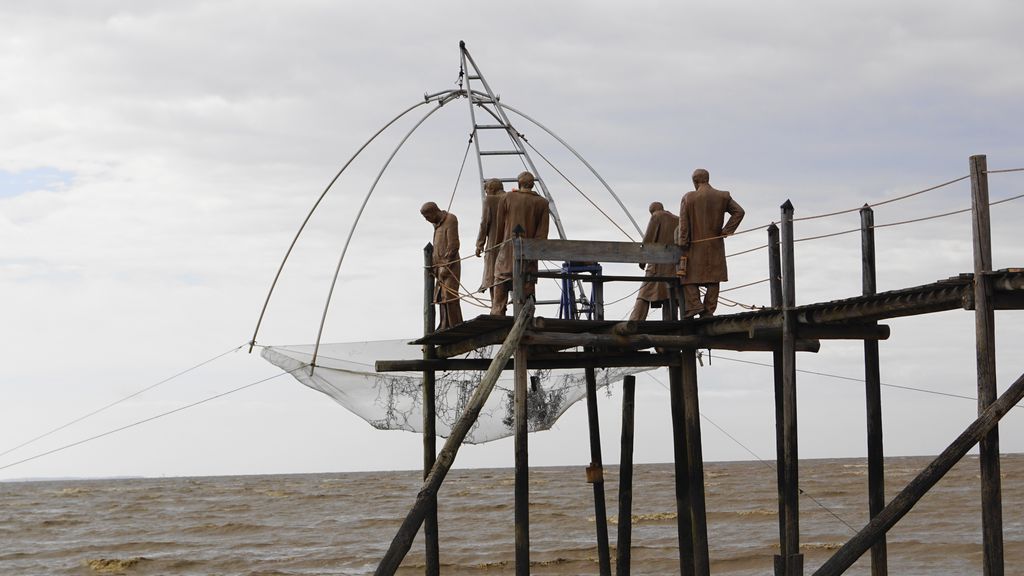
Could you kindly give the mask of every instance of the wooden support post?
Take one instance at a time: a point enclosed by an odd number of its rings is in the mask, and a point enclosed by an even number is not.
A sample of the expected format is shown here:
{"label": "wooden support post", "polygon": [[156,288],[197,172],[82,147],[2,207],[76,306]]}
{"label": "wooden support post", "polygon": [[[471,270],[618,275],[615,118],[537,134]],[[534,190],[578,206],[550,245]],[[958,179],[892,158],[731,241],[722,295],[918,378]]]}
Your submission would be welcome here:
{"label": "wooden support post", "polygon": [[616,576],[629,576],[631,560],[632,495],[633,459],[634,435],[635,392],[635,376],[629,375],[623,379],[623,394],[621,435],[618,507],[618,532],[616,548]]}
{"label": "wooden support post", "polygon": [[[785,467],[784,419],[783,404],[783,371],[782,350],[774,350],[773,355],[773,372],[777,463],[776,464],[778,493],[779,555],[775,555],[774,576],[785,576],[786,526]],[[768,226],[769,283],[772,308],[782,308],[782,285],[779,228],[773,223]]]}
{"label": "wooden support post", "polygon": [[[679,551],[680,575],[685,576],[694,576],[694,555],[691,522],[691,511],[689,499],[689,483],[686,427],[684,417],[681,366],[668,366],[670,386],[670,399],[673,435],[676,504],[677,508],[677,527]],[[662,307],[664,320],[676,320],[676,308],[679,302],[677,285],[670,293],[674,295],[669,306]],[[679,352],[672,352],[675,356],[680,357]]]}
{"label": "wooden support post", "polygon": [[[987,171],[987,159],[984,154],[970,157],[974,267],[974,288],[976,336],[978,406],[979,414],[993,402],[997,395],[994,317],[991,299],[992,291],[986,274],[992,270],[992,255]],[[982,522],[984,551],[983,562],[985,576],[1000,576],[1004,575],[999,440],[997,425],[981,440],[979,448],[980,456],[982,495]]]}
{"label": "wooden support post", "polygon": [[595,368],[585,368],[587,404],[590,443],[591,463],[587,470],[587,481],[593,485],[595,520],[599,565],[599,575],[604,576],[611,576],[610,556],[604,483],[603,462],[601,447],[596,385],[596,377]]}
{"label": "wooden support post", "polygon": [[[527,408],[528,375],[527,346],[520,341],[515,353],[514,382],[514,447],[515,457],[514,492],[515,572],[517,576],[526,576],[530,575],[529,505],[528,421]],[[527,302],[525,295],[525,270],[523,265],[521,231],[518,231],[513,241],[513,298],[514,310],[517,317],[526,306]]]}
{"label": "wooden support post", "polygon": [[534,310],[532,303],[528,303],[518,314],[509,336],[491,362],[491,367],[486,371],[468,403],[465,411],[453,428],[440,452],[415,501],[375,572],[375,576],[393,576],[410,548],[443,481],[453,464],[459,449],[478,417],[505,365],[517,347],[529,323]]}
{"label": "wooden support post", "polygon": [[847,569],[884,534],[912,509],[915,504],[976,444],[985,437],[988,432],[994,429],[1000,419],[1024,397],[1024,373],[971,424],[937,457],[920,473],[874,518],[815,572],[813,576],[833,576],[841,574]]}
{"label": "wooden support post", "polygon": [[[425,480],[436,461],[436,421],[435,370],[428,369],[423,371],[423,474]],[[437,499],[435,494],[430,500],[424,523],[425,543],[425,572],[427,576],[439,576],[440,569],[437,511]],[[424,336],[432,334],[436,328],[435,311],[433,303],[435,284],[432,272],[432,262],[433,246],[429,242],[424,248]],[[423,349],[423,358],[428,360],[435,357],[435,346],[425,345]]]}
{"label": "wooden support post", "polygon": [[785,547],[782,551],[785,576],[801,576],[803,572],[803,558],[800,552],[799,515],[799,489],[796,376],[796,350],[795,279],[793,217],[794,209],[792,203],[788,200],[781,207],[781,228],[780,232],[781,252],[783,327],[782,373],[784,466],[785,532]]}
{"label": "wooden support post", "polygon": [[[885,506],[883,431],[880,385],[880,366],[878,341],[865,339],[863,343],[864,353],[868,471],[868,500],[870,517],[873,518],[880,513]],[[862,289],[864,296],[877,294],[873,209],[866,203],[860,211],[862,248]],[[884,576],[888,575],[887,564],[887,545],[884,533],[871,550],[871,576]]]}
{"label": "wooden support post", "polygon": [[683,405],[687,444],[688,478],[691,530],[693,545],[694,570],[695,576],[710,576],[710,567],[705,500],[703,462],[696,364],[696,351],[692,349],[682,349],[682,361]]}

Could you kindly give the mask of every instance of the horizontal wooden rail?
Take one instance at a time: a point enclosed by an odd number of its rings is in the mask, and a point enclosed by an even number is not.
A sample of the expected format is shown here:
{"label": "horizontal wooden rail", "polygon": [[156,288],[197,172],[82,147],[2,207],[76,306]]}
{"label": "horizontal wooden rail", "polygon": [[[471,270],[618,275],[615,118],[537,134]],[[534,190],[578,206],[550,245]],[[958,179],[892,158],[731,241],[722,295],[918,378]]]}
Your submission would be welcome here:
{"label": "horizontal wooden rail", "polygon": [[522,257],[527,260],[573,261],[600,262],[641,263],[676,263],[684,253],[681,247],[669,244],[649,244],[622,242],[525,239],[522,239]]}

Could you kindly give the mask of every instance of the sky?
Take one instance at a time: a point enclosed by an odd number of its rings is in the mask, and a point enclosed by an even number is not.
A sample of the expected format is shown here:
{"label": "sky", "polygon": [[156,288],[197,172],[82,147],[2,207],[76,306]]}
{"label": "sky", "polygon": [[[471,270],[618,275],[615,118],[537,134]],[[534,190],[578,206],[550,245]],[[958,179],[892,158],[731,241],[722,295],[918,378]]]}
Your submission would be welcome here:
{"label": "sky", "polygon": [[[641,227],[654,199],[674,210],[698,166],[746,208],[745,229],[778,220],[780,204],[791,199],[797,217],[859,207],[967,175],[969,156],[986,153],[991,170],[1024,167],[1022,4],[1011,2],[667,2],[451,3],[210,1],[150,2],[3,2],[0,10],[0,315],[0,478],[142,476],[326,472],[417,468],[421,440],[410,433],[377,431],[324,396],[285,376],[20,464],[12,464],[273,376],[280,371],[243,348],[17,450],[11,448],[248,342],[277,266],[308,209],[346,160],[382,125],[427,94],[456,87],[462,39],[503,101],[542,122],[575,147],[614,188]],[[472,157],[457,181],[470,129],[466,102],[459,99],[433,114],[396,155],[367,205],[344,263],[323,333],[328,343],[415,337],[421,330],[421,249],[432,233],[417,211],[424,201],[452,202],[467,255],[479,216],[478,176]],[[386,159],[422,112],[420,108],[387,131],[346,170],[315,214],[286,266],[257,339],[263,345],[313,343],[336,261],[360,202]],[[722,352],[699,370],[705,459],[745,460],[774,457],[771,371],[769,354]],[[974,314],[959,310],[891,321],[892,337],[881,344],[882,382],[971,397],[975,393]],[[924,284],[973,270],[968,214],[877,230],[879,290]],[[856,382],[803,373],[798,377],[801,457],[857,457],[866,454],[863,386]],[[881,390],[887,455],[937,454],[976,416],[973,400],[886,387]],[[796,245],[798,304],[860,294],[859,235],[850,234]],[[637,462],[670,462],[672,450],[665,372],[638,377]],[[553,430],[532,435],[531,465],[584,465],[589,461],[585,406],[573,407]],[[600,183],[553,138],[515,117],[516,128],[627,232],[636,233]],[[572,239],[626,240],[625,236],[537,158]],[[961,182],[875,209],[876,224],[896,222],[969,207],[969,183]],[[1024,265],[1018,231],[1023,200],[993,208],[993,256],[996,269]],[[799,354],[799,368],[854,378],[863,377],[861,343],[824,342],[818,354]],[[996,320],[999,390],[1021,374],[1022,312],[1000,311]],[[617,462],[621,386],[599,398],[605,463]],[[456,467],[501,467],[513,464],[512,442],[504,440],[461,450]],[[732,287],[766,278],[767,255],[762,249],[729,260]],[[857,228],[854,213],[797,223],[797,238]],[[1001,425],[1003,452],[1024,451],[1024,408],[1016,408]],[[992,201],[1024,193],[1024,173],[990,174]],[[628,287],[608,288],[608,317],[626,317],[632,304]],[[724,294],[748,305],[769,304],[764,283]],[[729,252],[756,247],[766,239],[757,231],[728,241]],[[469,260],[462,273],[469,282],[480,274],[479,261]]]}

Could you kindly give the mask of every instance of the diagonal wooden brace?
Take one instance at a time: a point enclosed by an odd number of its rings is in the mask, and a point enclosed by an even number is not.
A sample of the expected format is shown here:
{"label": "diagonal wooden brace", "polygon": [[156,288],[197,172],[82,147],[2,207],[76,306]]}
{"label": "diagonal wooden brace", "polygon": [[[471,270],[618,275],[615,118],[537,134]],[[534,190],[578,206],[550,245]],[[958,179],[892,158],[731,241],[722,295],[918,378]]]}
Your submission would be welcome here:
{"label": "diagonal wooden brace", "polygon": [[509,359],[516,349],[533,314],[534,306],[532,302],[527,302],[518,316],[509,335],[495,356],[470,400],[466,410],[453,428],[416,498],[414,503],[375,572],[375,576],[393,576],[409,550],[430,506],[446,476],[454,462],[458,450],[474,424]]}

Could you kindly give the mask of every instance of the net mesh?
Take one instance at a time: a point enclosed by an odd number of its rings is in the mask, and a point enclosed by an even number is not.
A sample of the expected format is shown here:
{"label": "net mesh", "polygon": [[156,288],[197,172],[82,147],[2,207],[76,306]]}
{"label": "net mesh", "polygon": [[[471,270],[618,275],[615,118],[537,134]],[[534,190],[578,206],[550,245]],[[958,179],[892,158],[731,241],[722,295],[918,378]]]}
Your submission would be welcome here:
{"label": "net mesh", "polygon": [[[378,429],[422,432],[422,374],[417,372],[376,373],[373,362],[378,359],[399,360],[423,358],[421,350],[402,339],[351,343],[321,344],[315,369],[311,375],[308,365],[312,358],[313,345],[263,347],[262,358],[290,373],[303,384],[325,394]],[[527,404],[528,426],[531,432],[549,429],[567,409],[586,395],[585,375],[583,369],[556,369],[552,370],[531,370]],[[436,372],[436,430],[438,436],[447,437],[463,412],[483,375],[483,370]],[[502,374],[466,439],[465,443],[478,444],[510,436],[513,432],[513,376],[510,370]],[[637,373],[648,368],[611,368],[596,370],[598,389],[604,388],[630,374]],[[466,358],[491,358],[498,346],[480,348],[461,357]]]}

